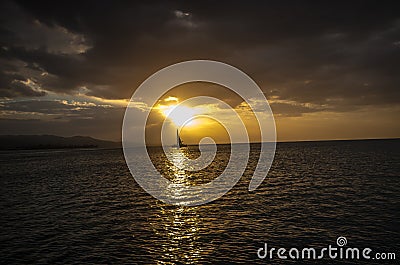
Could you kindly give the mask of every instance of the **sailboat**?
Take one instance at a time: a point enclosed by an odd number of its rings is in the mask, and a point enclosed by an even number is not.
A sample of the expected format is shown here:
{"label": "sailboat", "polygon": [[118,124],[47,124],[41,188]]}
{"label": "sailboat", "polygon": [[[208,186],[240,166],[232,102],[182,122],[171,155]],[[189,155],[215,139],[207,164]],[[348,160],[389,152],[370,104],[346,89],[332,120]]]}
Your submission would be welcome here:
{"label": "sailboat", "polygon": [[188,147],[186,146],[188,145],[184,144],[179,135],[179,132],[177,128],[177,143],[176,147],[179,148],[184,147]]}

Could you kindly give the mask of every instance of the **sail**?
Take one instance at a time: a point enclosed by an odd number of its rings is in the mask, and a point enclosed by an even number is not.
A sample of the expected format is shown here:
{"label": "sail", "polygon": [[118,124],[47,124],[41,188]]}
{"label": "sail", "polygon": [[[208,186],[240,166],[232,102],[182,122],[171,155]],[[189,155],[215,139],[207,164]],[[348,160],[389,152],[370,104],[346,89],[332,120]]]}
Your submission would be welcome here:
{"label": "sail", "polygon": [[184,144],[179,135],[179,131],[177,129],[177,146],[178,148],[182,147],[186,147],[188,145]]}

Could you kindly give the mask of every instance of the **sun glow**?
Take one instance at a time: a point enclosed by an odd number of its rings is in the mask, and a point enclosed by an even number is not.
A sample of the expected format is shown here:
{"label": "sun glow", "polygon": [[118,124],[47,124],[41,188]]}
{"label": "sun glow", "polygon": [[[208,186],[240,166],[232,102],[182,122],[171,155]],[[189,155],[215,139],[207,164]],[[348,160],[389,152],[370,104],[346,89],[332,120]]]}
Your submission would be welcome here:
{"label": "sun glow", "polygon": [[182,105],[161,105],[160,104],[159,109],[164,116],[168,119],[172,121],[176,126],[180,127],[184,125],[185,126],[192,126],[196,124],[196,119],[192,119],[199,113],[196,109],[192,108]]}

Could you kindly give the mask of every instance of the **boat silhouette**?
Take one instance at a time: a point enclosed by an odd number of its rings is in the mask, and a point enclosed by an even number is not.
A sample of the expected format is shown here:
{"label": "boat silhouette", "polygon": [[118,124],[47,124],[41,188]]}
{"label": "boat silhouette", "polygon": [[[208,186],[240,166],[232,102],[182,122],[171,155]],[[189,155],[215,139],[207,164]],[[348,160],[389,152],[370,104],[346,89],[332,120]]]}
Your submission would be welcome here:
{"label": "boat silhouette", "polygon": [[179,135],[179,133],[178,128],[176,133],[177,135],[177,141],[176,145],[173,146],[179,148],[186,147],[187,147],[187,143],[186,145],[181,139]]}

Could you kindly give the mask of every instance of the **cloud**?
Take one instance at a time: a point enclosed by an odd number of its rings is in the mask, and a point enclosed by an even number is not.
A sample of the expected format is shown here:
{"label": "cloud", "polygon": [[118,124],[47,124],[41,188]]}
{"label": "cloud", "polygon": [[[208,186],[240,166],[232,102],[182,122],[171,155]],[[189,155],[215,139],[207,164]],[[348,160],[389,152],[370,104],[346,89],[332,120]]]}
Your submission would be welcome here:
{"label": "cloud", "polygon": [[193,29],[199,26],[198,23],[195,22],[192,14],[188,12],[184,12],[179,10],[174,10],[174,12],[173,12],[176,18],[176,19],[172,21],[172,24],[176,24],[183,27],[191,29]]}
{"label": "cloud", "polygon": [[165,102],[171,102],[172,101],[177,102],[180,100],[176,97],[170,96],[164,99]]}
{"label": "cloud", "polygon": [[179,11],[181,10],[174,10],[174,15],[177,16],[175,17],[179,19],[183,19],[189,17],[190,17],[190,13]]}
{"label": "cloud", "polygon": [[109,139],[116,140],[120,139],[120,129],[122,125],[122,118],[125,111],[125,107],[120,107],[81,101],[79,102],[67,100],[24,100],[22,101],[3,101],[0,105],[0,134],[53,134],[65,136],[80,135],[88,135],[104,139]]}
{"label": "cloud", "polygon": [[[346,97],[352,90],[367,94],[361,84],[372,83],[371,94],[382,94],[392,86],[398,83],[396,76],[388,73],[397,65],[399,50],[393,43],[399,40],[398,15],[390,9],[374,2],[365,2],[362,7],[340,4],[324,5],[316,3],[311,6],[296,4],[290,8],[284,3],[274,2],[258,6],[237,3],[228,5],[221,2],[209,9],[209,3],[190,5],[158,2],[135,4],[109,4],[105,2],[97,5],[86,3],[75,9],[63,3],[57,8],[51,6],[45,11],[40,6],[24,3],[20,8],[44,27],[53,29],[62,28],[81,39],[94,44],[81,56],[48,56],[44,50],[26,51],[17,50],[11,55],[29,63],[35,63],[54,76],[44,83],[52,90],[65,86],[64,90],[73,92],[77,87],[85,85],[91,95],[112,98],[127,98],[136,86],[149,75],[163,66],[185,59],[202,58],[219,59],[235,65],[252,74],[264,89],[272,88],[280,92],[281,98],[303,101],[323,100],[330,97]],[[172,21],[193,20],[195,16],[203,24],[194,32],[181,31]],[[105,27],[103,13],[112,20],[112,24]],[[311,85],[300,85],[305,80],[315,80]],[[130,15],[134,9],[135,16]]]}

